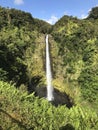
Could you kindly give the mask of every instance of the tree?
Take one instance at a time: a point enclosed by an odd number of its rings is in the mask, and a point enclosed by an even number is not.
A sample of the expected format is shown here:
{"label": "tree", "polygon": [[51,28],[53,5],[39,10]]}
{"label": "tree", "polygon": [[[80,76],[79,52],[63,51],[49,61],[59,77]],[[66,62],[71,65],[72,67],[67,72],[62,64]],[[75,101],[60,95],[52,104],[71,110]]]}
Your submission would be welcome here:
{"label": "tree", "polygon": [[96,7],[92,8],[92,9],[89,13],[88,19],[89,18],[98,19],[98,7]]}

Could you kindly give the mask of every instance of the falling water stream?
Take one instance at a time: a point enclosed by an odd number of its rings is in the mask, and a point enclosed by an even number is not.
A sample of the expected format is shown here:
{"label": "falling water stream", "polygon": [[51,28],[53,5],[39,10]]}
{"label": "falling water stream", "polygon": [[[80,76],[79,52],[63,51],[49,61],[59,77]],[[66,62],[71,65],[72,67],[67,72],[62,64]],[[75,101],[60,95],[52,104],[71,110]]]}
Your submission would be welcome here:
{"label": "falling water stream", "polygon": [[48,101],[52,101],[54,99],[53,92],[52,79],[51,65],[50,59],[49,48],[48,35],[46,35],[46,72],[47,86],[47,99]]}

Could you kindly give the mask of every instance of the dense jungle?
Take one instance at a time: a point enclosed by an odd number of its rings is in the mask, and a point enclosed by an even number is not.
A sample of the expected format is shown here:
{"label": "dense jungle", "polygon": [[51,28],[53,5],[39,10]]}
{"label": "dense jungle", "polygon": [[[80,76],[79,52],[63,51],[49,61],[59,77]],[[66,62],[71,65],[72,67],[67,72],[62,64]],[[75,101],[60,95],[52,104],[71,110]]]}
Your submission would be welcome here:
{"label": "dense jungle", "polygon": [[[76,17],[65,15],[57,21],[54,25],[50,25],[50,24],[42,20],[33,17],[30,13],[19,10],[0,7],[0,130],[98,130],[98,7],[94,7],[89,13],[88,11],[88,17],[84,19],[79,19]],[[52,83],[54,88],[54,96],[55,98],[53,102],[48,102],[46,98],[46,86],[45,57],[45,38],[48,33],[49,37],[50,53],[51,60],[51,64],[53,79]]]}

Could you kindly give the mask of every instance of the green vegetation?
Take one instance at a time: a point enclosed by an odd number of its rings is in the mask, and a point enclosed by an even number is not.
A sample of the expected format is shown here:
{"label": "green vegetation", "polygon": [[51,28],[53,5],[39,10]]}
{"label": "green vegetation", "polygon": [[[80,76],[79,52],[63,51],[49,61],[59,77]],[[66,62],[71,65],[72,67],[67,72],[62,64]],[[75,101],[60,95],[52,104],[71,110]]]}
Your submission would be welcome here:
{"label": "green vegetation", "polygon": [[94,7],[94,9],[93,7],[89,14],[88,18],[94,19],[98,19],[98,7]]}
{"label": "green vegetation", "polygon": [[[98,7],[93,8],[86,19],[81,20],[71,16],[63,16],[55,25],[51,25],[42,20],[36,19],[31,16],[31,14],[18,10],[0,7],[0,130],[51,130],[98,130]],[[44,91],[40,91],[43,86],[43,89],[46,85],[45,68],[45,34],[49,34],[50,51],[51,57],[53,77],[53,86],[62,93],[66,93],[74,105],[69,109],[66,104],[56,107],[47,101],[46,99],[35,96],[37,93],[44,95]],[[57,96],[60,98],[60,95]]]}
{"label": "green vegetation", "polygon": [[73,17],[65,16],[60,19],[54,26],[53,29],[52,34],[54,38],[57,43],[58,49],[58,56],[61,56],[62,60],[61,62],[62,66],[62,70],[66,70],[62,73],[61,71],[60,74],[61,75],[63,74],[65,86],[65,91],[69,91],[68,92],[74,99],[76,104],[80,102],[81,104],[85,101],[97,110],[98,108],[98,62],[98,18],[96,15],[96,19],[92,21],[91,18],[91,14],[93,14],[97,15],[98,9],[98,7],[94,8],[93,8],[89,15],[87,19],[81,20],[78,19]]}
{"label": "green vegetation", "polygon": [[[43,31],[44,30],[45,30],[45,32],[49,31],[49,30],[51,26],[47,23],[43,21],[36,19],[32,18],[31,14],[23,12],[19,10],[18,11],[14,9],[7,9],[0,7],[1,30],[0,33],[0,61],[3,61],[1,62],[0,63],[0,77],[3,81],[3,79],[7,79],[7,81],[10,81],[14,83],[18,86],[22,85],[20,84],[26,84],[28,87],[28,81],[33,78],[32,74],[31,76],[29,75],[29,69],[33,69],[30,64],[36,64],[33,62],[35,62],[33,58],[30,56],[33,55],[35,53],[36,49],[39,45],[40,43],[44,43],[43,37],[44,37],[42,33]],[[30,62],[26,60],[32,60],[32,63],[27,63]],[[46,31],[44,28],[48,29]],[[38,40],[42,39],[41,40],[41,41]],[[30,71],[34,71],[32,70],[30,70]],[[6,25],[5,23],[6,21]]]}
{"label": "green vegetation", "polygon": [[17,89],[14,86],[2,81],[0,83],[0,127],[3,129],[10,130],[17,130],[15,129],[22,130],[60,130],[58,129],[64,130],[62,129],[67,130],[70,126],[70,130],[75,130],[73,129],[80,130],[97,130],[98,126],[98,121],[96,113],[91,111],[92,110],[85,109],[79,106],[74,107],[70,109],[69,109],[65,106],[61,106],[57,107],[57,108],[50,104],[47,100],[43,99],[38,99],[38,97],[35,97],[33,93],[29,95],[27,93]]}

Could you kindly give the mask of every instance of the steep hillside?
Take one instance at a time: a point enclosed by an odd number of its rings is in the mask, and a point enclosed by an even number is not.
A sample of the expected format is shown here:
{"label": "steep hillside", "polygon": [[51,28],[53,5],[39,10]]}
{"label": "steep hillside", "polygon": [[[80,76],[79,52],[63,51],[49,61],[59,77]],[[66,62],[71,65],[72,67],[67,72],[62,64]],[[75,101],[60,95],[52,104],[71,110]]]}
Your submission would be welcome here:
{"label": "steep hillside", "polygon": [[[89,101],[89,103],[94,105],[94,107],[98,108],[98,62],[98,14],[98,7],[94,8],[93,8],[89,15],[87,19],[82,20],[76,19],[78,18],[68,16],[64,16],[55,24],[53,28],[52,35],[54,38],[57,44],[58,48],[58,57],[60,57],[62,58],[61,63],[62,61],[62,65],[58,68],[62,69],[60,68],[62,67],[63,72],[60,72],[59,76],[63,77],[63,81],[65,84],[65,89],[70,89],[68,90],[69,92],[68,93],[72,95],[76,101],[76,103],[79,97],[79,100],[83,100],[82,101],[84,105],[85,101]],[[81,102],[81,101],[78,101],[78,103]],[[76,95],[76,99],[75,97]]]}
{"label": "steep hillside", "polygon": [[[33,77],[33,73],[35,73],[36,69],[34,69],[34,66],[36,66],[36,67],[42,69],[42,67],[40,68],[40,64],[42,66],[42,62],[43,58],[40,55],[40,53],[38,57],[37,51],[41,53],[41,45],[44,45],[45,41],[44,40],[45,38],[44,33],[46,33],[50,30],[51,26],[51,25],[41,20],[33,18],[31,15],[31,14],[18,10],[5,8],[0,7],[0,50],[0,78],[1,80],[10,81],[14,83],[18,86],[22,85],[20,84],[24,84],[27,86],[31,84],[31,80],[35,75]],[[41,63],[37,63],[39,64],[39,67],[36,65],[37,61],[35,63],[35,59],[34,56],[39,58],[39,59]],[[35,65],[31,65],[34,64],[36,64]],[[40,77],[40,75],[37,76]]]}
{"label": "steep hillside", "polygon": [[95,104],[97,104],[97,100],[98,92],[97,94],[98,82],[98,19],[97,15],[98,11],[98,7],[93,8],[90,12],[88,18],[83,20],[80,20],[75,17],[69,16],[64,16],[53,26],[41,20],[33,18],[31,14],[18,10],[0,7],[0,19],[1,25],[0,23],[1,28],[0,35],[0,62],[0,77],[1,80],[8,81],[16,84],[17,87],[21,86],[25,86],[30,92],[35,91],[37,87],[46,85],[45,68],[45,34],[50,32],[49,38],[52,67],[53,77],[53,86],[62,92],[66,92],[72,99],[76,104],[82,101],[86,100]]}
{"label": "steep hillside", "polygon": [[[82,20],[76,18],[71,16],[64,16],[53,26],[45,22],[45,21],[33,18],[30,13],[27,13],[19,10],[0,7],[0,130],[52,130],[98,130],[98,7],[93,8],[86,19]],[[55,100],[50,103],[46,99],[41,97],[46,97],[46,82],[45,69],[46,71],[45,62],[45,37],[48,32],[49,36],[49,39],[51,63],[53,79],[54,94]],[[38,96],[40,97],[35,97],[35,95]]]}

